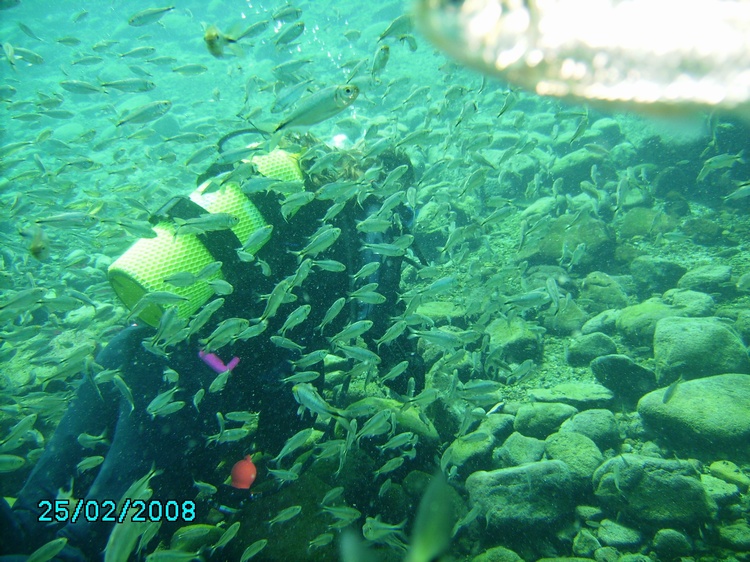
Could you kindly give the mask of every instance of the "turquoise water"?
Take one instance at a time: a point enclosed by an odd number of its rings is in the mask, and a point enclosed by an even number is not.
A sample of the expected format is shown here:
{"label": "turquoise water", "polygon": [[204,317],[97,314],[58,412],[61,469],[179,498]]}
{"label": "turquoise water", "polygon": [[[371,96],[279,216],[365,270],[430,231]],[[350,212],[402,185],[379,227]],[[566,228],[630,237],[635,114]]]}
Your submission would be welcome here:
{"label": "turquoise water", "polygon": [[[282,2],[183,2],[143,26],[128,25],[130,17],[157,6],[140,2],[26,2],[0,11],[2,130],[0,141],[1,332],[0,433],[4,466],[0,492],[15,498],[62,416],[83,371],[98,375],[90,359],[127,324],[128,313],[107,280],[107,267],[149,229],[148,216],[172,197],[191,194],[200,175],[221,159],[216,143],[227,133],[249,127],[273,129],[294,111],[290,89],[305,82],[293,100],[335,85],[355,84],[360,94],[351,105],[305,129],[253,140],[299,152],[306,171],[326,152],[346,153],[311,181],[314,188],[339,180],[357,180],[348,200],[393,226],[402,218],[376,210],[388,196],[397,194],[411,240],[401,238],[405,259],[398,299],[371,306],[394,306],[392,341],[353,340],[348,350],[332,342],[320,392],[328,409],[345,420],[333,433],[315,433],[283,463],[260,459],[258,481],[275,489],[218,529],[239,521],[241,531],[210,559],[239,559],[245,549],[269,541],[254,560],[336,560],[346,527],[381,559],[401,560],[409,544],[433,543],[446,560],[491,560],[488,549],[505,547],[524,560],[570,557],[611,560],[641,552],[668,559],[729,560],[749,549],[747,488],[750,466],[749,255],[747,122],[732,114],[647,117],[537,97],[458,66],[409,27],[378,40],[407,7],[398,2],[385,4],[304,2],[274,21]],[[214,444],[212,462],[228,471],[240,453],[251,452],[254,432],[278,433],[277,453],[294,429],[259,426],[235,443]],[[451,506],[433,525],[414,525],[421,500]],[[414,353],[424,362],[424,383],[411,373],[384,377]],[[440,469],[450,485],[425,495],[427,479]],[[133,560],[169,546],[169,534],[150,541]],[[356,510],[334,514],[321,503],[325,493],[341,485],[344,491],[326,505]],[[255,294],[245,318],[260,318],[265,302]],[[302,21],[305,31],[287,45],[278,39]],[[255,36],[233,40],[252,23],[269,21]],[[301,303],[283,303],[275,320],[284,321]],[[12,429],[33,413],[38,416],[19,438]],[[204,38],[212,25],[220,31],[210,51]],[[269,469],[290,469],[302,457],[296,473],[273,476]],[[221,539],[216,529],[199,547],[206,549]],[[401,162],[409,162],[404,176],[388,178]],[[391,360],[378,365],[371,355],[386,350]],[[270,355],[277,352],[269,333],[261,335]],[[389,438],[409,432],[398,445],[388,446]],[[349,299],[354,285],[334,296]],[[310,302],[314,314],[329,306]],[[239,343],[219,351],[228,357]]]}

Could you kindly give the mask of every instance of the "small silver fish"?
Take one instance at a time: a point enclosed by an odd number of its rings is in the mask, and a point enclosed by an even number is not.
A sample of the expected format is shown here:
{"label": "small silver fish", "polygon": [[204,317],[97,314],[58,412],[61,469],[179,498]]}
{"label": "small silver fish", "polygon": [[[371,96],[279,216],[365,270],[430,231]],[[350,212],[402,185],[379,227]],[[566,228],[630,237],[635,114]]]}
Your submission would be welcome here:
{"label": "small silver fish", "polygon": [[235,227],[239,222],[239,218],[235,215],[227,213],[207,213],[198,217],[187,219],[174,218],[177,227],[175,231],[175,236],[191,234],[201,234],[212,231],[226,230]]}
{"label": "small silver fish", "polygon": [[70,92],[78,94],[88,94],[101,93],[103,92],[102,88],[84,81],[76,80],[66,80],[59,83],[62,88]]}
{"label": "small silver fish", "polygon": [[142,78],[130,78],[100,83],[103,88],[111,88],[126,92],[145,92],[153,89],[157,86],[152,81]]}
{"label": "small silver fish", "polygon": [[275,127],[274,132],[294,127],[305,127],[315,125],[336,115],[351,105],[357,98],[359,94],[359,88],[353,84],[344,84],[346,85],[331,86],[322,89],[300,100],[295,109],[280,123]]}
{"label": "small silver fish", "polygon": [[167,100],[161,100],[148,103],[134,109],[122,117],[116,124],[117,127],[127,124],[134,124],[150,122],[164,115],[171,109],[172,105],[171,101]]}
{"label": "small silver fish", "polygon": [[270,527],[275,524],[288,521],[297,516],[302,510],[301,506],[297,505],[296,506],[292,506],[281,511],[273,518],[268,522]]}
{"label": "small silver fish", "polygon": [[138,12],[129,18],[128,22],[130,26],[138,27],[147,25],[159,21],[164,15],[173,10],[176,6],[169,6],[167,7],[146,9]]}
{"label": "small silver fish", "polygon": [[291,25],[284,27],[278,34],[274,42],[278,48],[283,45],[286,45],[292,42],[296,39],[305,31],[305,23],[300,21]]}

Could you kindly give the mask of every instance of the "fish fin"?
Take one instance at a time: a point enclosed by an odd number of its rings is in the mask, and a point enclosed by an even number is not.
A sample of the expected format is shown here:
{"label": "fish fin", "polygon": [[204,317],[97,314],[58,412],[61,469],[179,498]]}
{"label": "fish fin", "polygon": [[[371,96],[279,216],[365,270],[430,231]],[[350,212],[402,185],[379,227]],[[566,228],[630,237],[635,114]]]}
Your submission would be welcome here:
{"label": "fish fin", "polygon": [[228,42],[227,48],[233,55],[239,58],[245,58],[245,53],[241,46],[234,41]]}
{"label": "fish fin", "polygon": [[270,137],[273,133],[277,132],[279,127],[274,126],[273,124],[265,123],[259,125],[249,120],[248,121],[256,131],[262,134],[266,135]]}
{"label": "fish fin", "polygon": [[228,43],[235,43],[241,39],[243,34],[246,30],[244,21],[240,21],[230,26],[228,30],[224,33],[224,37]]}

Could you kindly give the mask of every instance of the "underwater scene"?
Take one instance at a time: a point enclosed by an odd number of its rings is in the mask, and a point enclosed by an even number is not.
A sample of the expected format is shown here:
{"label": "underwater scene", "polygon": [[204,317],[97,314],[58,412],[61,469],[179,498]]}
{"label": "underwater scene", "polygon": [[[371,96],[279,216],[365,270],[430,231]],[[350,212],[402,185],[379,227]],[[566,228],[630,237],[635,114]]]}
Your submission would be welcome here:
{"label": "underwater scene", "polygon": [[720,0],[681,4],[615,0],[554,2],[458,1],[190,0],[158,4],[141,0],[0,0],[0,561],[467,561],[748,561],[750,552],[750,3]]}

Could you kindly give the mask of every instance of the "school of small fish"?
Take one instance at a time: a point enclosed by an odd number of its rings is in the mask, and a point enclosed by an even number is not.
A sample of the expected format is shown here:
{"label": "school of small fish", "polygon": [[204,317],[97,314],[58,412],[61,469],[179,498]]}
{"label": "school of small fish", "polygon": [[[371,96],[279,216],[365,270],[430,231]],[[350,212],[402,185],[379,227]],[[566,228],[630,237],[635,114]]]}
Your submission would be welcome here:
{"label": "school of small fish", "polygon": [[[63,414],[81,376],[95,385],[113,385],[134,408],[133,392],[117,371],[104,370],[93,360],[96,352],[142,311],[158,305],[163,311],[155,333],[143,346],[158,356],[212,325],[200,344],[205,352],[231,354],[232,347],[255,337],[294,354],[293,372],[283,380],[310,426],[287,439],[277,457],[265,461],[265,475],[279,492],[267,500],[264,522],[194,522],[176,530],[169,544],[157,544],[158,524],[116,525],[107,543],[106,560],[125,562],[135,552],[151,561],[194,560],[219,551],[234,560],[336,557],[338,542],[395,552],[413,562],[428,562],[448,550],[458,558],[472,551],[466,528],[484,529],[476,509],[442,513],[429,525],[415,511],[423,492],[404,500],[410,475],[441,471],[454,490],[430,486],[422,499],[434,508],[460,496],[465,476],[454,451],[494,439],[487,420],[531,400],[530,390],[572,381],[591,382],[591,372],[566,363],[567,346],[591,318],[644,297],[633,291],[618,305],[599,303],[601,283],[626,276],[636,256],[664,257],[689,267],[718,260],[733,267],[721,303],[747,305],[750,298],[748,116],[736,112],[750,97],[747,88],[716,105],[730,112],[695,112],[711,100],[667,99],[669,109],[684,104],[689,118],[665,123],[537,96],[514,85],[579,102],[590,98],[576,90],[535,87],[538,75],[509,75],[510,87],[457,64],[433,49],[417,28],[458,57],[484,69],[489,57],[466,32],[440,37],[456,3],[422,0],[411,14],[397,1],[378,4],[271,1],[173,4],[113,3],[84,9],[62,2],[40,12],[30,0],[0,0],[3,78],[0,93],[3,110],[0,144],[0,468],[3,496],[15,495]],[[147,293],[129,311],[117,298],[107,278],[107,267],[137,239],[155,237],[151,215],[173,196],[192,193],[197,177],[213,164],[232,164],[231,178],[247,193],[277,193],[286,222],[313,200],[329,202],[329,210],[305,246],[295,250],[298,266],[244,316],[210,321],[234,290],[215,261],[199,272],[181,271],[164,280],[166,290]],[[295,303],[296,295],[321,272],[346,272],[348,266],[326,255],[343,235],[331,222],[349,200],[372,210],[355,228],[365,236],[404,227],[403,234],[382,242],[376,235],[361,247],[373,256],[405,258],[399,295],[386,295],[372,278],[381,263],[366,262],[313,329],[308,318],[317,303]],[[256,152],[273,150],[283,136],[308,133],[320,140],[299,156],[305,172],[320,182],[317,191],[305,191],[300,184],[255,177],[247,162]],[[164,372],[170,388],[152,398],[145,411],[155,420],[191,407],[203,413],[204,399],[222,392],[232,374],[229,368],[192,397],[180,389],[180,373]],[[220,460],[223,447],[248,442],[259,429],[255,412],[216,412],[218,431],[204,438]],[[395,298],[405,308],[368,348],[361,337],[374,327],[366,317],[332,330],[348,305],[389,306]],[[229,230],[240,221],[230,213],[215,213],[175,221],[174,238]],[[91,452],[78,465],[74,480],[98,469],[112,435],[81,433],[77,442]],[[413,342],[427,370],[423,387],[409,376],[409,361],[383,364],[380,354]],[[205,283],[215,297],[188,318],[179,318],[180,288]],[[255,231],[236,253],[272,277],[270,265],[254,257],[275,234],[270,224]],[[261,133],[260,145],[219,150],[220,138],[242,128]],[[294,340],[302,325],[327,336],[326,349],[306,349]],[[330,473],[326,488],[294,496],[309,471]],[[148,498],[153,470],[135,482],[123,497]],[[57,538],[31,555],[34,560],[51,560],[67,543]],[[652,350],[617,341],[622,353],[648,361]],[[196,481],[196,497],[216,493],[213,485]],[[680,391],[681,378],[665,392],[665,403]],[[396,208],[407,208],[414,219],[406,226]],[[268,330],[269,321],[282,318],[281,329]],[[410,164],[385,160],[395,153]],[[566,84],[578,67],[563,72]],[[403,394],[388,388],[403,381]]]}

